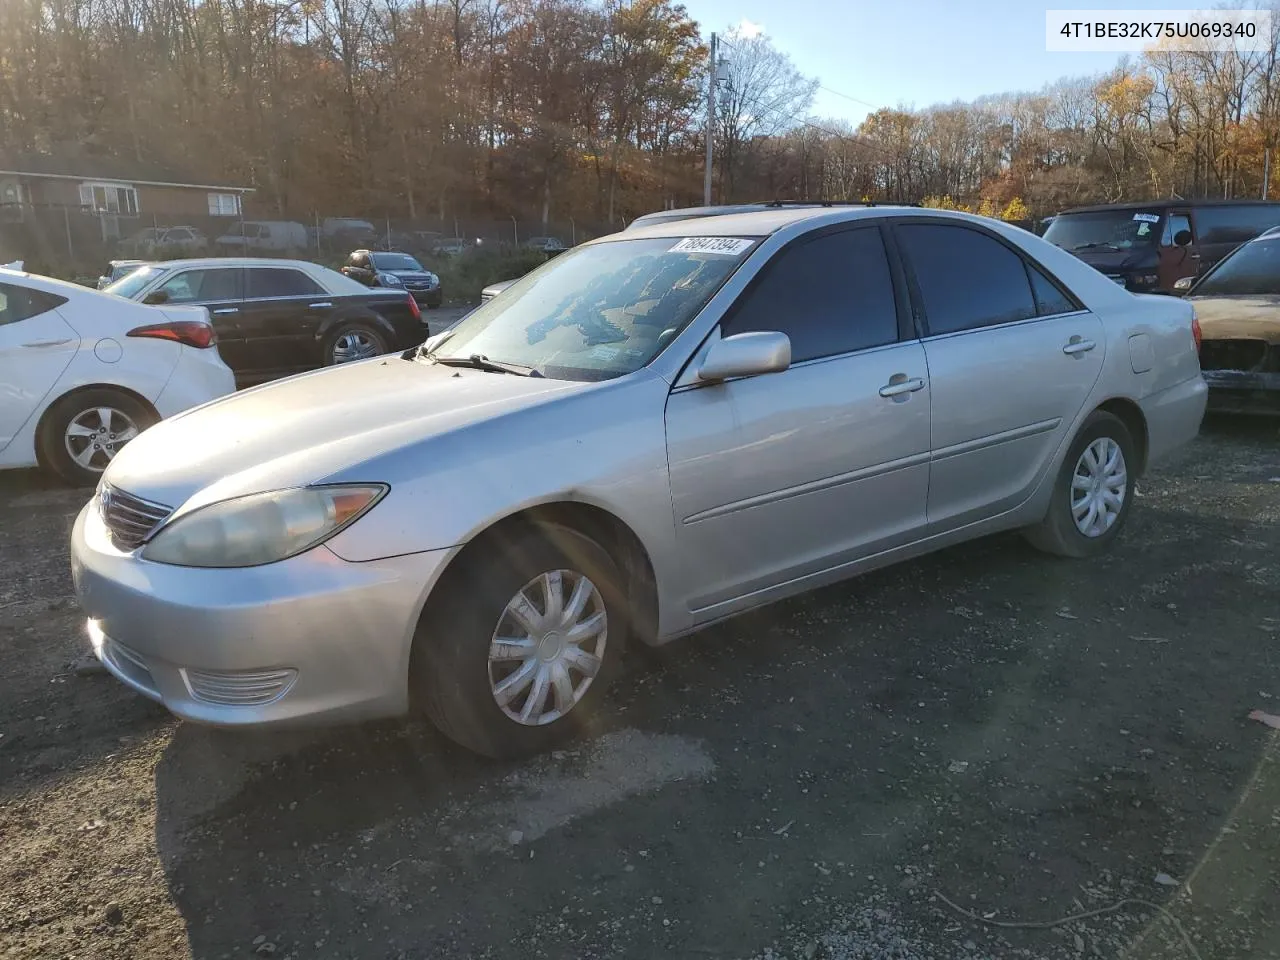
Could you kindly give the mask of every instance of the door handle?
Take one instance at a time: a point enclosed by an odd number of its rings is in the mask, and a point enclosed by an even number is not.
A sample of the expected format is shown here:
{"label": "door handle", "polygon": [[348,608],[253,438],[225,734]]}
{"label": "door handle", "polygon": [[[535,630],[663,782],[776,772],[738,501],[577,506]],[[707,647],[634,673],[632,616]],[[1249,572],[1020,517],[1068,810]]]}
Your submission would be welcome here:
{"label": "door handle", "polygon": [[1072,337],[1070,341],[1062,348],[1064,354],[1069,355],[1079,355],[1090,351],[1094,349],[1096,344],[1093,340],[1089,340],[1076,337]]}
{"label": "door handle", "polygon": [[239,308],[221,308],[212,311],[213,315],[229,315],[239,313]]}
{"label": "door handle", "polygon": [[330,308],[334,305],[330,302],[324,301],[326,302],[318,302],[309,304],[309,307],[314,309],[323,308]]}
{"label": "door handle", "polygon": [[907,378],[905,374],[896,374],[891,378],[889,383],[881,387],[878,392],[881,397],[890,398],[896,397],[921,390],[925,385],[925,380],[918,378]]}
{"label": "door handle", "polygon": [[34,348],[54,347],[63,345],[73,342],[69,337],[64,339],[53,339],[29,342],[22,345],[23,347]]}

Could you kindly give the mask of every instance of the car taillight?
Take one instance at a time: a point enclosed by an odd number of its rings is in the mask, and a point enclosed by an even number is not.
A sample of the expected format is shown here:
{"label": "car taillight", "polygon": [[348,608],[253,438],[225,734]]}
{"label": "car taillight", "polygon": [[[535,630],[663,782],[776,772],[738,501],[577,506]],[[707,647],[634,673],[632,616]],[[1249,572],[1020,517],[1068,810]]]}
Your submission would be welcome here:
{"label": "car taillight", "polygon": [[216,335],[214,329],[210,324],[199,321],[175,321],[171,322],[154,324],[135,328],[127,333],[128,337],[150,338],[168,340],[196,348],[210,348],[216,343]]}
{"label": "car taillight", "polygon": [[421,311],[415,299],[412,294],[408,294],[407,297],[411,312],[415,320],[421,320]]}
{"label": "car taillight", "polygon": [[1192,331],[1197,353],[1201,351],[1202,336],[1201,327],[1198,319],[1193,310]]}

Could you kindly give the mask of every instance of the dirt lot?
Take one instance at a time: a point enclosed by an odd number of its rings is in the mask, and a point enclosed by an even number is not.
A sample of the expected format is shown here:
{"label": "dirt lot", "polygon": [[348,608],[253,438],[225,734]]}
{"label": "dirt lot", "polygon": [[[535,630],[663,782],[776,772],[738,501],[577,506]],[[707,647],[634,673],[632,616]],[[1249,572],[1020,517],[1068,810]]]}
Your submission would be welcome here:
{"label": "dirt lot", "polygon": [[[83,497],[26,474],[0,477],[0,956],[25,958],[814,957],[852,958],[1103,957],[1221,960],[1280,956],[1280,735],[1246,716],[1255,707],[1280,713],[1280,435],[1273,424],[1210,424],[1197,444],[1142,482],[1139,504],[1118,549],[1098,563],[1052,562],[1010,536],[989,539],[780,605],[633,660],[594,738],[530,764],[496,765],[455,750],[422,724],[387,724],[311,733],[236,736],[178,723],[107,676],[77,676],[68,665],[86,646],[67,571],[65,539]],[[1090,911],[1094,915],[1041,929],[997,925],[1052,922]]]}

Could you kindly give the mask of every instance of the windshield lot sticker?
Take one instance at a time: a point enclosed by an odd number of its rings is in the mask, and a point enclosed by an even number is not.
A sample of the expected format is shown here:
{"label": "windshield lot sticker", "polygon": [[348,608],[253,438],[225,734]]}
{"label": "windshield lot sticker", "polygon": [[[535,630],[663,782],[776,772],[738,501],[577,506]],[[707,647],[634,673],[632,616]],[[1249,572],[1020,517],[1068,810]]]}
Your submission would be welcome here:
{"label": "windshield lot sticker", "polygon": [[1149,223],[1157,223],[1160,219],[1160,215],[1149,213],[1137,213],[1133,215],[1133,220]]}
{"label": "windshield lot sticker", "polygon": [[752,245],[753,241],[739,238],[723,237],[692,237],[683,239],[671,248],[669,252],[676,252],[730,256],[738,256]]}
{"label": "windshield lot sticker", "polygon": [[620,352],[620,348],[614,346],[598,345],[591,350],[589,355],[592,360],[603,362],[609,362],[614,360]]}

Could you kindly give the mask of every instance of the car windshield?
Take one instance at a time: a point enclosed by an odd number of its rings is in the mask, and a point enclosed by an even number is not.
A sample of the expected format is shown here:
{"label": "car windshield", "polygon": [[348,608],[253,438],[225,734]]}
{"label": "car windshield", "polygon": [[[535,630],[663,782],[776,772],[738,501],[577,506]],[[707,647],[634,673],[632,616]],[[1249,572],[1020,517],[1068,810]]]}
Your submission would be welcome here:
{"label": "car windshield", "polygon": [[413,257],[399,253],[377,253],[371,255],[375,267],[382,270],[407,270],[422,271],[422,267]]}
{"label": "car windshield", "polygon": [[603,380],[631,373],[647,365],[696,314],[756,245],[754,238],[686,238],[670,237],[605,242],[569,251],[516,282],[502,297],[488,302],[463,319],[430,356],[464,359],[478,354],[492,361],[530,368],[547,377],[572,380]]}
{"label": "car windshield", "polygon": [[116,295],[128,299],[132,299],[154,279],[163,272],[165,268],[156,266],[141,266],[105,287],[103,292]]}
{"label": "car windshield", "polygon": [[1224,260],[1196,286],[1194,294],[1213,296],[1280,295],[1280,236],[1271,239],[1259,240],[1246,243]]}
{"label": "car windshield", "polygon": [[1090,213],[1068,214],[1057,216],[1045,232],[1044,239],[1070,252],[1092,249],[1127,250],[1152,244],[1159,235],[1161,214],[1154,211],[1115,210]]}

